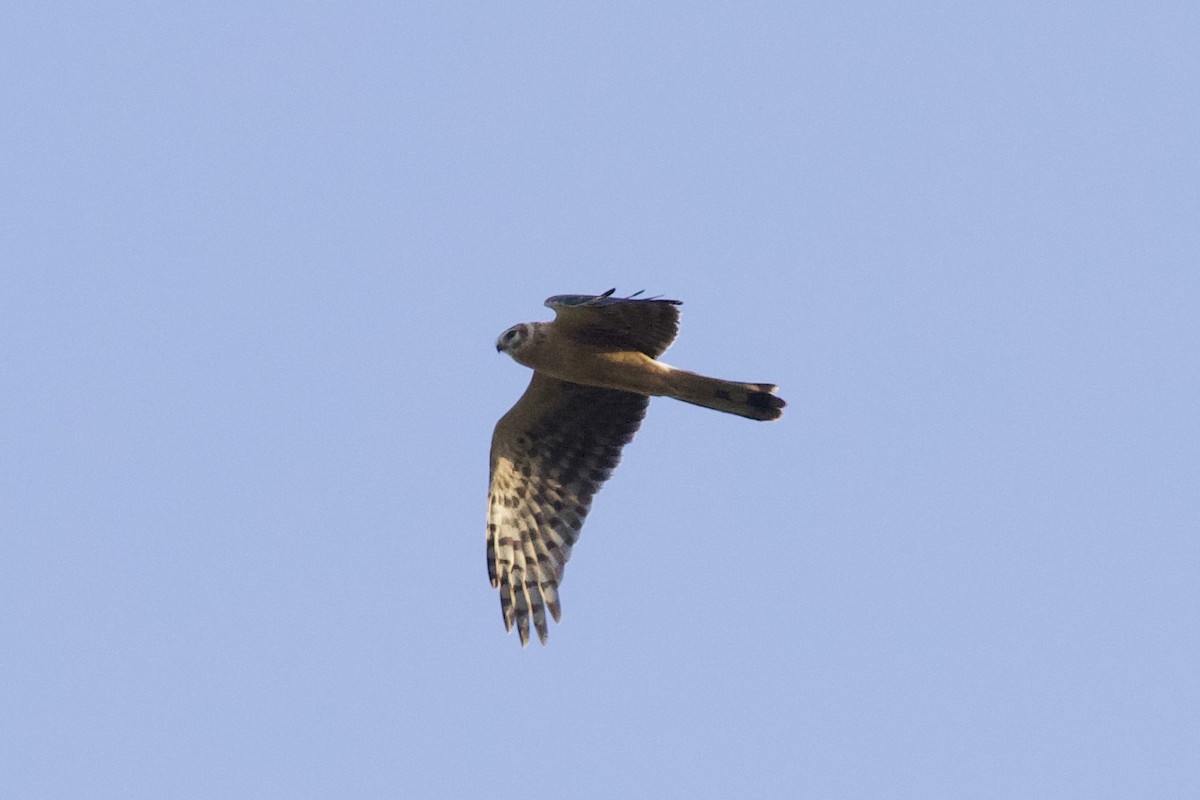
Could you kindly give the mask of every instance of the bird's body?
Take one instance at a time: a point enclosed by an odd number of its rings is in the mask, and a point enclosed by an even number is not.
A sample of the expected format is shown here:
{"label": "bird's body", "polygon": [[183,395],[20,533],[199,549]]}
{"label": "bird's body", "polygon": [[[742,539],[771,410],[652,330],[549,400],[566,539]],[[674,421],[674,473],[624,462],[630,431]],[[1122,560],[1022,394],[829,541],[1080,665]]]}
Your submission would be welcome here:
{"label": "bird's body", "polygon": [[775,387],[769,384],[745,384],[706,377],[670,366],[639,351],[593,345],[586,341],[552,335],[554,322],[523,323],[527,337],[520,345],[507,351],[514,360],[537,371],[560,380],[594,387],[629,391],[649,396],[665,396],[754,419],[776,419],[784,403],[772,395]]}
{"label": "bird's body", "polygon": [[778,419],[786,403],[774,395],[775,385],[718,380],[675,368],[656,360],[674,339],[678,325],[678,300],[611,298],[613,290],[597,296],[569,295],[550,297],[545,304],[557,311],[554,322],[521,323],[502,333],[496,347],[535,372],[523,398],[496,424],[491,451],[488,527],[488,568],[493,586],[499,588],[506,629],[516,624],[523,645],[528,641],[530,617],[543,644],[547,638],[546,608],[559,620],[558,584],[594,494],[619,461],[621,450],[638,429],[650,396],[665,396],[757,420]]}
{"label": "bird's body", "polygon": [[668,392],[668,376],[670,368],[643,353],[631,350],[601,349],[580,341],[552,336],[549,329],[554,323],[533,323],[529,340],[520,348],[510,352],[514,360],[546,375],[565,381],[599,388],[616,389],[648,395],[662,395]]}

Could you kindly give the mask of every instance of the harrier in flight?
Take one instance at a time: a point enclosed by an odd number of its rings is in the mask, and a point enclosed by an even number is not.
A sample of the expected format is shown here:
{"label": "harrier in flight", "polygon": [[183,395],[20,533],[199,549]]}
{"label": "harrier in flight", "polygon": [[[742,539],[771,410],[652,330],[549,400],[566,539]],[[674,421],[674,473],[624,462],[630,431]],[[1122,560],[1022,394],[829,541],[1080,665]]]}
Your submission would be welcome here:
{"label": "harrier in flight", "polygon": [[618,464],[622,447],[632,439],[644,416],[650,396],[665,396],[758,421],[779,419],[785,402],[774,395],[776,385],[719,380],[678,369],[657,360],[677,336],[680,301],[655,298],[614,298],[612,290],[599,295],[560,295],[547,299],[545,305],[557,312],[554,322],[519,323],[502,333],[495,347],[535,371],[530,384],[515,406],[496,423],[491,446],[489,504],[487,520],[487,563],[492,586],[498,588],[506,630],[516,625],[523,647],[529,640],[530,618],[543,645],[548,635],[546,609],[557,622],[561,613],[558,589],[565,567],[596,492]]}

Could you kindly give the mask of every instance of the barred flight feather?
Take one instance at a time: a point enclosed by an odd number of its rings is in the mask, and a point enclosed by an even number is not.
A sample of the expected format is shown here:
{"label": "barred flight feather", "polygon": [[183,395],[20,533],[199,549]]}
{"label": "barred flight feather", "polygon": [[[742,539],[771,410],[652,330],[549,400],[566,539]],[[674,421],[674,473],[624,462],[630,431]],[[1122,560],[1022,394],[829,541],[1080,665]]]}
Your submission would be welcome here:
{"label": "barred flight feather", "polygon": [[537,372],[526,393],[497,426],[493,441],[488,521],[487,569],[493,586],[499,589],[502,614],[507,630],[516,627],[523,645],[529,641],[530,621],[543,644],[548,636],[547,609],[554,620],[560,621],[561,611],[558,589],[567,563],[595,494],[618,463],[623,446],[632,439],[644,415],[649,398],[633,393],[589,387],[549,378]]}

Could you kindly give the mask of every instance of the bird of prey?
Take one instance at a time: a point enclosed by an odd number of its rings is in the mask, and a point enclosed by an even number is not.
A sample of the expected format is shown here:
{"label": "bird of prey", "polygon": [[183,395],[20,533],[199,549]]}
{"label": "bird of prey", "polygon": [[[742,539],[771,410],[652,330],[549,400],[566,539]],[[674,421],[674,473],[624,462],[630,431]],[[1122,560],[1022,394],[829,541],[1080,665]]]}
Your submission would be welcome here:
{"label": "bird of prey", "polygon": [[544,304],[556,312],[555,321],[516,324],[501,334],[495,347],[534,371],[530,384],[515,406],[497,422],[491,443],[489,505],[487,519],[487,562],[492,587],[498,588],[506,631],[516,625],[522,646],[529,642],[530,619],[543,645],[548,635],[546,609],[557,623],[561,613],[558,587],[593,497],[619,461],[622,448],[635,436],[651,396],[663,396],[756,420],[777,420],[785,403],[775,395],[775,384],[729,382],[678,369],[657,360],[677,336],[680,301],[656,298],[614,298],[612,289],[599,295],[561,295],[548,298]]}

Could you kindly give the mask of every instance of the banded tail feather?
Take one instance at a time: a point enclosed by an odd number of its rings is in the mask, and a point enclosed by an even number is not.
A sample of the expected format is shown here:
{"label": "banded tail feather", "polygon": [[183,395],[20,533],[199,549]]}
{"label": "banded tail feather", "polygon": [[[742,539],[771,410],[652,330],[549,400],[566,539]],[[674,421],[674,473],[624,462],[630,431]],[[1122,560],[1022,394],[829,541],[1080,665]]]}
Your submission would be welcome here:
{"label": "banded tail feather", "polygon": [[766,421],[778,419],[787,403],[773,393],[778,389],[775,385],[766,383],[742,383],[711,378],[682,370],[674,369],[671,374],[671,381],[674,391],[671,396],[682,401],[755,420]]}

